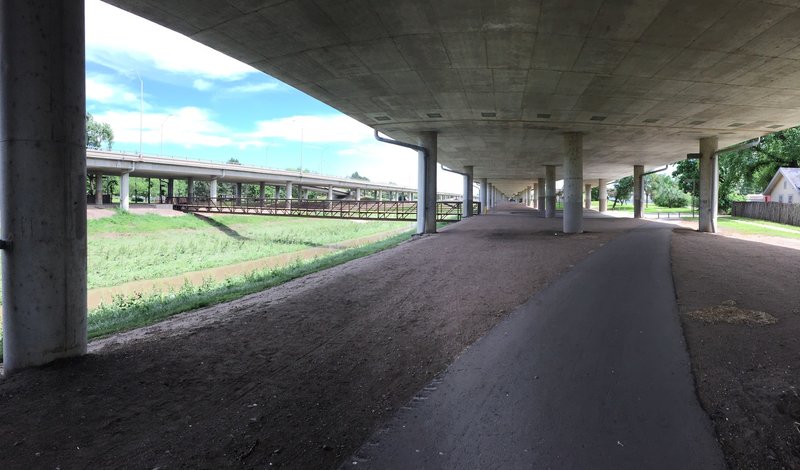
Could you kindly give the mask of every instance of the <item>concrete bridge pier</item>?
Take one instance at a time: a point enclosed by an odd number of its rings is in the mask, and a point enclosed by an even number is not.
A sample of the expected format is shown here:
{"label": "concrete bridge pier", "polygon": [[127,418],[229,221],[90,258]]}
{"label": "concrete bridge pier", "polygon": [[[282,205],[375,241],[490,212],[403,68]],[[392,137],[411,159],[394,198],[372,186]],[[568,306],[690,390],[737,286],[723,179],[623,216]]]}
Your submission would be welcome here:
{"label": "concrete bridge pier", "polygon": [[361,192],[361,188],[356,188],[355,193],[355,199],[356,201],[360,201],[362,196]]}
{"label": "concrete bridge pier", "polygon": [[211,179],[209,182],[209,195],[212,202],[216,203],[218,194],[218,183],[217,179]]}
{"label": "concrete bridge pier", "polygon": [[564,137],[564,170],[563,197],[564,201],[563,222],[563,232],[568,233],[583,233],[583,227],[582,187],[583,177],[583,136],[579,133],[566,133]]}
{"label": "concrete bridge pier", "polygon": [[643,177],[644,169],[643,165],[634,165],[633,184],[634,217],[635,218],[643,218]]}
{"label": "concrete bridge pier", "polygon": [[487,178],[480,178],[480,195],[479,193],[480,200],[481,214],[485,214],[488,208],[487,202],[488,200],[487,196],[488,186]]}
{"label": "concrete bridge pier", "polygon": [[546,204],[546,198],[545,194],[546,182],[545,178],[538,178],[538,182],[537,184],[538,188],[537,195],[537,209],[544,212]]}
{"label": "concrete bridge pier", "polygon": [[0,128],[0,236],[6,245],[2,252],[3,347],[5,374],[13,373],[26,367],[44,364],[59,358],[85,354],[87,342],[86,317],[87,310],[86,169],[84,1],[76,0],[5,0],[0,3],[0,114],[2,121]]}
{"label": "concrete bridge pier", "polygon": [[700,139],[700,152],[701,156],[699,164],[700,166],[699,191],[700,195],[699,212],[699,222],[698,231],[715,233],[717,225],[718,201],[718,184],[719,178],[718,159],[716,154],[718,147],[718,137],[709,137]]}
{"label": "concrete bridge pier", "polygon": [[194,197],[194,179],[192,178],[187,178],[187,197],[190,202]]}
{"label": "concrete bridge pier", "polygon": [[556,213],[556,174],[554,165],[545,165],[545,218],[554,218]]}
{"label": "concrete bridge pier", "polygon": [[469,217],[473,216],[472,199],[473,201],[473,166],[464,166],[463,186],[463,217]]}
{"label": "concrete bridge pier", "polygon": [[236,183],[235,188],[235,195],[236,205],[241,205],[242,199],[243,184],[241,183]]}
{"label": "concrete bridge pier", "polygon": [[130,199],[130,172],[123,172],[120,177],[120,209],[124,211],[129,211]]}
{"label": "concrete bridge pier", "polygon": [[173,197],[174,199],[174,180],[173,178],[169,178],[167,182],[167,199],[171,204]]}
{"label": "concrete bridge pier", "polygon": [[292,201],[293,185],[291,181],[287,181],[286,185],[285,186],[285,191],[286,207],[287,209],[291,209],[292,205]]}
{"label": "concrete bridge pier", "polygon": [[437,179],[437,167],[438,133],[433,131],[420,132],[419,145],[427,150],[427,155],[423,152],[418,152],[418,196],[417,233],[436,233]]}
{"label": "concrete bridge pier", "polygon": [[265,188],[266,186],[265,182],[260,182],[259,185],[259,200],[262,205],[265,198]]}
{"label": "concrete bridge pier", "polygon": [[103,205],[103,196],[102,179],[103,175],[98,171],[95,175],[95,205]]}
{"label": "concrete bridge pier", "polygon": [[598,183],[599,191],[599,212],[607,212],[607,187],[608,181],[605,179],[599,179]]}
{"label": "concrete bridge pier", "polygon": [[590,210],[591,208],[591,195],[592,185],[590,184],[585,184],[584,187],[584,209],[586,210]]}

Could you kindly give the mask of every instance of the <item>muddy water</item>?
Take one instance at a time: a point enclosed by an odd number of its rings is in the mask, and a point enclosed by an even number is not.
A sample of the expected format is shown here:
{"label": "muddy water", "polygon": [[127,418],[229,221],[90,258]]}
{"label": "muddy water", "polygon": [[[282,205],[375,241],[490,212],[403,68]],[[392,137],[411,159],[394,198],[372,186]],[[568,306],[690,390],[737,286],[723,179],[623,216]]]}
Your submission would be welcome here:
{"label": "muddy water", "polygon": [[131,295],[135,293],[147,294],[157,291],[167,291],[171,288],[178,290],[187,282],[196,285],[202,284],[205,280],[220,281],[232,276],[247,274],[257,270],[286,266],[298,260],[306,260],[345,249],[356,247],[379,241],[408,230],[405,228],[345,241],[332,245],[311,248],[298,251],[240,263],[181,274],[176,276],[156,279],[134,281],[115,286],[93,289],[88,292],[88,308],[91,309],[103,303],[109,304],[115,295]]}

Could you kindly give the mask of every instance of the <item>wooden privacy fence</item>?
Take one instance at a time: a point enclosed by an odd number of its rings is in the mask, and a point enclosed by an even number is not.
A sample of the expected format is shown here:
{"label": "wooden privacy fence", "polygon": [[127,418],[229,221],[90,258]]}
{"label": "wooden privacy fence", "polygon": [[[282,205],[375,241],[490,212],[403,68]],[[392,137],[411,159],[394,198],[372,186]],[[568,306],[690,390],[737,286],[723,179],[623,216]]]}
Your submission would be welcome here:
{"label": "wooden privacy fence", "polygon": [[796,226],[800,226],[800,204],[794,204],[775,202],[732,202],[732,216],[757,219]]}

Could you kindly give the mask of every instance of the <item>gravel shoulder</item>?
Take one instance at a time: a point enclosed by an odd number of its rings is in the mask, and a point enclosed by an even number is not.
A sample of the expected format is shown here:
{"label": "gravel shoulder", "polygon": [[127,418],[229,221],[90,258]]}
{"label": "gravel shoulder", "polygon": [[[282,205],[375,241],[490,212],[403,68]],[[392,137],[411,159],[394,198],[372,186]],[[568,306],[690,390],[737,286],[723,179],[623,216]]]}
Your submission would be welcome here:
{"label": "gravel shoulder", "polygon": [[0,382],[0,462],[7,468],[212,468],[235,467],[334,468],[364,442],[373,431],[475,341],[512,310],[594,250],[641,222],[621,219],[586,219],[586,234],[571,236],[560,234],[561,219],[542,219],[517,204],[449,226],[438,235],[422,237],[388,250],[234,301],[179,316],[160,324],[93,343],[91,355],[14,375]]}
{"label": "gravel shoulder", "polygon": [[701,403],[712,419],[729,466],[733,469],[771,468],[800,468],[800,331],[800,251],[786,246],[771,245],[754,241],[676,229],[672,241],[673,272],[682,322]]}

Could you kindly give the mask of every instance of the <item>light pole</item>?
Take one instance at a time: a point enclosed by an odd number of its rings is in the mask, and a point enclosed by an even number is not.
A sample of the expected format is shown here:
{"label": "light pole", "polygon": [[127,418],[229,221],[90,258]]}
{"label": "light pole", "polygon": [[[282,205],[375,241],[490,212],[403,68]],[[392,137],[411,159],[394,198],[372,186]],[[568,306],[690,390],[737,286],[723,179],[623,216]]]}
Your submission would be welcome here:
{"label": "light pole", "polygon": [[302,177],[303,167],[303,152],[304,134],[304,130],[301,124],[300,133],[301,140],[300,145],[300,173]]}
{"label": "light pole", "polygon": [[137,70],[136,73],[137,77],[140,82],[140,121],[139,155],[141,158],[142,154],[142,144],[143,122],[143,82]]}
{"label": "light pole", "polygon": [[160,135],[160,155],[163,156],[163,136],[164,126],[168,119],[174,116],[173,114],[169,114],[162,122],[161,124]]}

